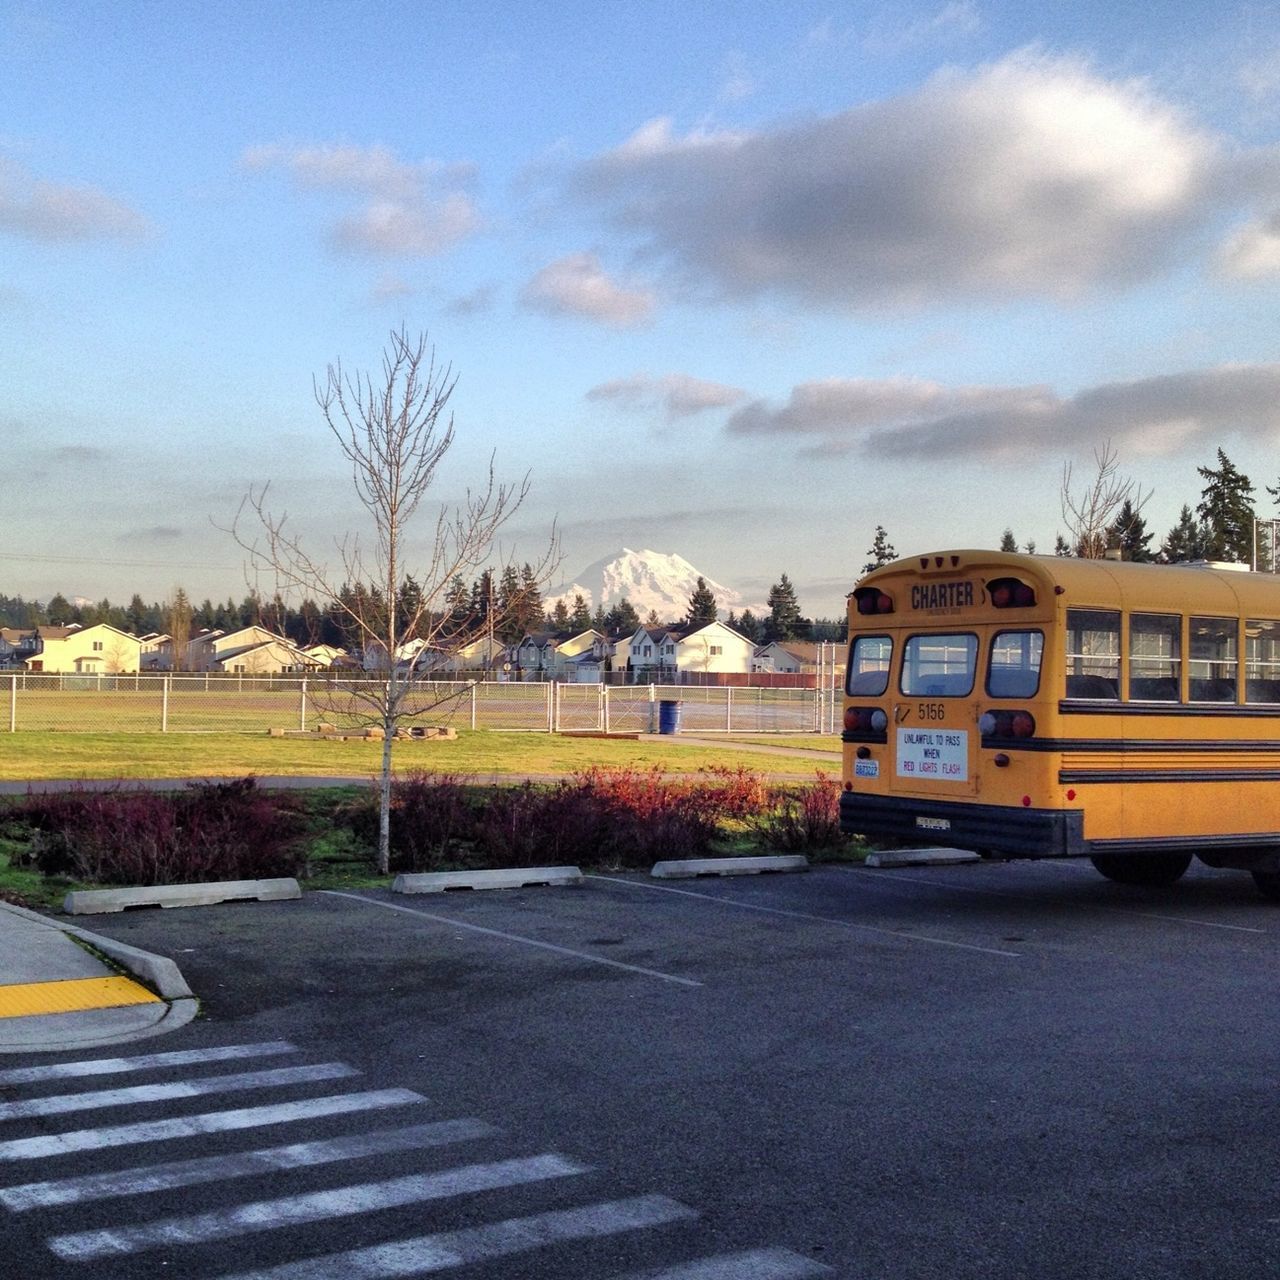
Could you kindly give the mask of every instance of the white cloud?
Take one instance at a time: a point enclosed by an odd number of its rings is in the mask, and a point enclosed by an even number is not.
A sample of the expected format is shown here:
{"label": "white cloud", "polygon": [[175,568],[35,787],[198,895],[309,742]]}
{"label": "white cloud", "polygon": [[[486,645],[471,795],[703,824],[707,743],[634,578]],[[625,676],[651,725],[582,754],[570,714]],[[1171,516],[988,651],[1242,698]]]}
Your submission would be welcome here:
{"label": "white cloud", "polygon": [[1280,211],[1268,218],[1250,223],[1238,229],[1223,246],[1219,256],[1219,266],[1228,277],[1249,280],[1280,276]]}
{"label": "white cloud", "polygon": [[641,373],[598,385],[587,392],[587,399],[593,401],[612,400],[629,409],[645,411],[661,410],[669,422],[688,417],[711,409],[731,407],[747,397],[742,389],[677,373],[658,377]]}
{"label": "white cloud", "polygon": [[555,315],[573,315],[589,319],[614,328],[632,327],[648,320],[655,307],[655,298],[651,292],[618,284],[606,274],[597,256],[589,251],[562,257],[539,271],[527,284],[521,294],[522,302],[528,307]]}
{"label": "white cloud", "polygon": [[571,189],[676,267],[690,283],[738,298],[774,291],[833,308],[936,302],[968,297],[1075,296],[1089,290],[1146,279],[1166,268],[1223,193],[1224,149],[1139,83],[1106,81],[1081,61],[1025,51],[971,73],[941,72],[913,94],[753,133],[697,131],[677,136],[669,120],[649,121],[618,147],[581,167]]}
{"label": "white cloud", "polygon": [[951,0],[934,13],[907,19],[896,6],[888,16],[874,24],[862,43],[869,52],[880,54],[896,54],[924,45],[974,34],[982,28],[982,21],[974,5],[968,0]]}
{"label": "white cloud", "polygon": [[1066,443],[1110,441],[1127,451],[1149,456],[1169,456],[1191,447],[1215,447],[1226,434],[1280,444],[1280,364],[1228,365],[1094,387],[1063,399],[1047,387],[947,386],[917,379],[834,379],[795,386],[786,405],[776,408],[758,399],[732,415],[727,426],[729,433],[793,441],[808,453],[827,455],[855,452],[926,461],[954,458],[981,460],[1031,459],[1063,448]]}
{"label": "white cloud", "polygon": [[68,242],[100,240],[135,241],[146,237],[152,231],[148,220],[132,208],[92,186],[55,183],[37,179],[16,163],[0,159],[0,229],[28,239],[49,242]]}
{"label": "white cloud", "polygon": [[480,215],[470,195],[462,187],[470,172],[465,167],[448,170],[432,162],[406,164],[385,146],[360,147],[338,143],[297,148],[265,143],[247,148],[242,156],[242,166],[255,173],[280,167],[290,173],[298,186],[304,190],[345,192],[364,197],[367,202],[357,211],[340,219],[331,232],[331,243],[340,250],[390,257],[432,257],[473,234],[480,226]]}

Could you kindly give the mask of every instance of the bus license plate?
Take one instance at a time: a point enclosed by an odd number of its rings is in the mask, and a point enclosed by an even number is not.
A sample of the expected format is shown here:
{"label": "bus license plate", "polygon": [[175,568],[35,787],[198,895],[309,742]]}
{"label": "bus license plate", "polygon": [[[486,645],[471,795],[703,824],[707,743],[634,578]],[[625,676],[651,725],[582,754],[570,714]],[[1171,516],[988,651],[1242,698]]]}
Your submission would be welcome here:
{"label": "bus license plate", "polygon": [[916,828],[933,831],[951,831],[951,821],[945,818],[917,816],[915,820]]}

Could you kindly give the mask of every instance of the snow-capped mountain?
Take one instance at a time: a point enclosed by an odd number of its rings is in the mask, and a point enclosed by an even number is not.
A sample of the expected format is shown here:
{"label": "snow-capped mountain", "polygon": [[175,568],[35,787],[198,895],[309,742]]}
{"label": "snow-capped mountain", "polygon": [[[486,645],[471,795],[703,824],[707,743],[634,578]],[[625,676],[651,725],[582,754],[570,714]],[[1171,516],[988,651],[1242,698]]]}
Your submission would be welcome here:
{"label": "snow-capped mountain", "polygon": [[549,609],[561,598],[572,609],[575,596],[581,594],[593,611],[598,603],[608,610],[625,596],[643,619],[653,609],[663,622],[673,622],[685,615],[698,577],[703,577],[713,594],[722,617],[730,611],[741,611],[744,601],[739,593],[703,573],[678,554],[625,548],[593,563],[576,576],[573,581],[554,588],[543,597]]}

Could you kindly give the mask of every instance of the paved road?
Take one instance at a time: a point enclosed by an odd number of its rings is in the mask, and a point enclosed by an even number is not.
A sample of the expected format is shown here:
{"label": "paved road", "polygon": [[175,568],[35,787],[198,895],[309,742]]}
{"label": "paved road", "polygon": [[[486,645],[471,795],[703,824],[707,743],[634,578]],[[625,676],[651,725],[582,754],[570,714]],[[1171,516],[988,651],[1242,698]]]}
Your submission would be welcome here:
{"label": "paved road", "polygon": [[6,1060],[0,1080],[0,1206],[6,1241],[26,1280],[45,1277],[451,1275],[499,1280],[882,1278],[1256,1277],[1273,1273],[1280,1241],[1274,1087],[1280,911],[1257,897],[1247,876],[1199,869],[1172,891],[1133,891],[1102,881],[1083,863],[889,871],[826,867],[801,876],[657,883],[636,876],[592,877],[585,887],[405,898],[380,893],[101,918],[94,928],[176,958],[205,1002],[204,1017],[174,1035],[132,1046],[108,1074],[75,1075],[90,1054]]}

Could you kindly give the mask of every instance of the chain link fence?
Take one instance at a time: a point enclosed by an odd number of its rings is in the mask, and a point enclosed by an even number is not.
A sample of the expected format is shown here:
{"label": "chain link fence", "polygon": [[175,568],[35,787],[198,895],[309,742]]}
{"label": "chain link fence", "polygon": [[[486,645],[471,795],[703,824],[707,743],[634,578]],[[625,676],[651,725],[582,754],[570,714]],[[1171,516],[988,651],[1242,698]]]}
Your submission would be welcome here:
{"label": "chain link fence", "polygon": [[[84,676],[0,671],[0,732],[265,733],[272,729],[307,731],[327,722],[342,730],[375,722],[369,698],[377,689],[367,680],[290,675],[152,674]],[[624,733],[672,731],[701,735],[738,733],[778,734],[835,733],[840,712],[838,673],[831,673],[831,686],[808,689],[745,686],[627,685],[469,681],[419,683],[411,693],[412,723],[507,731]]]}

